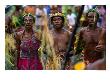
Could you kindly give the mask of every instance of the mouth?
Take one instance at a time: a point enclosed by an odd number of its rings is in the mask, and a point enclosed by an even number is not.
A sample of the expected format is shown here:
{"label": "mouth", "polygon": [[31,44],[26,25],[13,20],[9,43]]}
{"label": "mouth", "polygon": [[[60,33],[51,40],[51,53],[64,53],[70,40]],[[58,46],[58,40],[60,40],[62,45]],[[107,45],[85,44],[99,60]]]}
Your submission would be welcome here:
{"label": "mouth", "polygon": [[55,26],[60,26],[60,24],[55,24]]}
{"label": "mouth", "polygon": [[96,23],[93,21],[88,22],[91,24],[92,24]]}
{"label": "mouth", "polygon": [[32,25],[25,25],[29,27],[30,26]]}
{"label": "mouth", "polygon": [[55,25],[59,25],[61,24],[57,24]]}

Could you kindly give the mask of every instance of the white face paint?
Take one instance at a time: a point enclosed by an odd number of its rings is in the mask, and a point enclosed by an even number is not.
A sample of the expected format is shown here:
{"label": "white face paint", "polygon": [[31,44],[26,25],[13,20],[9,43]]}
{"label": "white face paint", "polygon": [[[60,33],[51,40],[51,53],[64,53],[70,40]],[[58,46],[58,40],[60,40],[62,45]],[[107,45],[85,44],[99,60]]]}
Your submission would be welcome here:
{"label": "white face paint", "polygon": [[94,12],[94,23],[96,19],[95,14]]}
{"label": "white face paint", "polygon": [[69,26],[70,30],[72,27],[73,26]]}

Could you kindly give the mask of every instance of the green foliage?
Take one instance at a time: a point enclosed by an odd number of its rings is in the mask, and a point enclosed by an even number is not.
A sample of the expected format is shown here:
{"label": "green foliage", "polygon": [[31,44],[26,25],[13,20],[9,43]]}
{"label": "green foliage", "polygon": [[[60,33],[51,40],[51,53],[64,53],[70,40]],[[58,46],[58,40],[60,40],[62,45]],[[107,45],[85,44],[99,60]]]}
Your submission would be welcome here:
{"label": "green foliage", "polygon": [[15,58],[16,54],[16,50],[14,49],[16,49],[15,45],[15,41],[12,34],[6,34],[5,39],[5,69],[7,70],[11,70],[16,69],[16,56]]}

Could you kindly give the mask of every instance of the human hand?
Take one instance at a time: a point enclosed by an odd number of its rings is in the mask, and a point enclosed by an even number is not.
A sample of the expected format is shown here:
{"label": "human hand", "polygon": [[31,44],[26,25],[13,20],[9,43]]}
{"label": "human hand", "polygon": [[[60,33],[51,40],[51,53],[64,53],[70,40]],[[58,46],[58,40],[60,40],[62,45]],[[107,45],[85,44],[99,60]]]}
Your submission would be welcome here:
{"label": "human hand", "polygon": [[98,53],[99,52],[104,51],[105,48],[104,45],[97,45],[95,49]]}

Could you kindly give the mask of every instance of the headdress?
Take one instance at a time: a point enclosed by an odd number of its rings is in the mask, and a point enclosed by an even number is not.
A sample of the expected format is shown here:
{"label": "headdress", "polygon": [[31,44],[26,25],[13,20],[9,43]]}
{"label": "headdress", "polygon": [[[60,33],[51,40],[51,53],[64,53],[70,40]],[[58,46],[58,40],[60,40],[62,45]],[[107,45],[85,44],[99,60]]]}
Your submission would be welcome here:
{"label": "headdress", "polygon": [[95,9],[90,9],[89,11],[88,9],[87,15],[88,17],[88,13],[93,12],[95,12],[97,14],[97,18],[99,18],[99,12]]}
{"label": "headdress", "polygon": [[64,14],[63,13],[57,12],[58,13],[50,14],[50,17],[61,16],[59,17],[64,17]]}
{"label": "headdress", "polygon": [[51,22],[52,22],[54,17],[61,17],[63,21],[64,24],[64,18],[65,20],[64,16],[65,17],[63,13],[57,12],[58,13],[50,14]]}
{"label": "headdress", "polygon": [[35,17],[30,13],[26,14],[24,14],[23,17],[23,21],[25,17],[28,16],[28,17],[31,16],[32,17],[34,22],[35,22]]}

